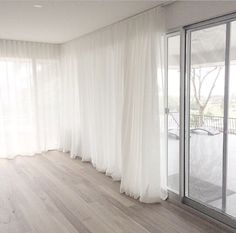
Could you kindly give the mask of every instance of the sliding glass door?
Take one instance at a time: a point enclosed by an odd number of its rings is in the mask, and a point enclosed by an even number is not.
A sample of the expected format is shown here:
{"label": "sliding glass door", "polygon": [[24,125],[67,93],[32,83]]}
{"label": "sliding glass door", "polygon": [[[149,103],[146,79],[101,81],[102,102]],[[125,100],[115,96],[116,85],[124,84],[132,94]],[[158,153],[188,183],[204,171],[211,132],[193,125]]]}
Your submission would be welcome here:
{"label": "sliding glass door", "polygon": [[189,125],[188,132],[189,142],[188,171],[187,196],[193,199],[211,205],[220,205],[217,207],[221,208],[222,198],[222,181],[223,151],[223,134],[224,100],[225,72],[225,57],[226,35],[226,25],[217,26],[193,31],[189,33],[189,101]]}
{"label": "sliding glass door", "polygon": [[180,134],[180,34],[170,34],[167,38],[167,72],[166,87],[167,99],[166,103],[167,135],[167,149],[168,165],[167,170],[168,176],[167,178],[168,188],[175,193],[179,193],[179,156]]}
{"label": "sliding glass door", "polygon": [[234,218],[236,217],[236,21],[228,20],[215,23],[200,25],[186,29],[186,84],[185,107],[185,184],[185,191],[184,195],[187,199],[205,207]]}
{"label": "sliding glass door", "polygon": [[181,32],[168,34],[166,40],[166,116],[167,168],[167,176],[168,188],[172,196],[180,197],[183,202],[231,226],[236,228],[236,14],[226,16],[185,27]]}
{"label": "sliding glass door", "polygon": [[226,168],[227,186],[227,190],[225,204],[225,212],[230,215],[236,217],[236,21],[232,21],[230,25],[230,51],[229,58],[230,56],[229,65],[229,70],[228,99],[228,103],[227,126],[228,128],[227,133],[227,161]]}

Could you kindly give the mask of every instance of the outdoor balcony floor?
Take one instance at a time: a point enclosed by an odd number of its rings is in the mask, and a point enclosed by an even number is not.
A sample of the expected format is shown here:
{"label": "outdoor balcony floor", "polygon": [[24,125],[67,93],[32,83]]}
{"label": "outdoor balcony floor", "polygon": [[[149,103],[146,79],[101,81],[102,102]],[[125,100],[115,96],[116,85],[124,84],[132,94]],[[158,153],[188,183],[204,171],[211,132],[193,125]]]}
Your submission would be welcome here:
{"label": "outdoor balcony floor", "polygon": [[[220,134],[212,136],[205,134],[191,134],[190,145],[190,157],[189,162],[190,166],[189,175],[189,197],[221,209],[222,195],[222,170],[223,148],[223,135],[221,132]],[[232,134],[228,134],[228,155],[227,178],[227,205],[226,212],[231,215],[236,217],[236,135]],[[179,139],[169,138],[168,153],[169,158],[168,171],[168,181],[170,186],[174,189],[178,190],[178,157],[176,157],[176,152],[178,149]]]}

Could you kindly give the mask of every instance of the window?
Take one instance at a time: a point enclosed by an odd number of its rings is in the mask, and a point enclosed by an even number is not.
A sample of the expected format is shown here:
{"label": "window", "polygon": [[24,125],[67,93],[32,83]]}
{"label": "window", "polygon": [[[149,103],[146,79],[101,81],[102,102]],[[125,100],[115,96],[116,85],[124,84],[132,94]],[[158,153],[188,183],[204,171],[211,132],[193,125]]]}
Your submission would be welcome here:
{"label": "window", "polygon": [[[183,203],[187,204],[233,227],[236,227],[236,77],[236,16],[232,14],[231,15],[197,24],[186,26],[182,32],[178,34],[168,34],[167,39],[167,51],[166,55],[167,59],[166,94],[167,98],[166,103],[166,122],[167,142],[168,172],[168,190],[182,196]],[[185,48],[180,50],[180,38]],[[183,133],[180,138],[180,131]]]}
{"label": "window", "polygon": [[236,217],[236,21],[231,23],[230,54],[230,68],[228,90],[229,88],[228,109],[228,122],[227,126],[228,130],[227,151],[227,166],[226,170],[227,172],[226,177],[227,179],[226,184],[227,188],[225,208],[226,213],[232,216]]}
{"label": "window", "polygon": [[189,86],[190,90],[189,103],[189,144],[188,171],[186,195],[198,201],[221,208],[222,198],[222,192],[223,140],[224,93],[225,79],[225,74],[224,70],[225,62],[226,32],[226,25],[217,26],[190,32],[190,63]]}
{"label": "window", "polygon": [[168,59],[167,66],[167,104],[166,108],[167,118],[167,137],[168,165],[168,188],[177,193],[179,192],[179,154],[180,132],[180,119],[179,115],[180,111],[180,35],[170,35],[167,39],[167,61]]}

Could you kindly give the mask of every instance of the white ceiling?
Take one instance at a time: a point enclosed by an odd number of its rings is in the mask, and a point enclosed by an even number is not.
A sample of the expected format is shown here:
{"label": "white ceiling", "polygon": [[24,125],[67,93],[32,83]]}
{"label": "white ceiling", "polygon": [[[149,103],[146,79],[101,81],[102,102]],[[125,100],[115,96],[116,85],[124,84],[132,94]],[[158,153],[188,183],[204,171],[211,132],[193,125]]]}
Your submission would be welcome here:
{"label": "white ceiling", "polygon": [[[52,0],[38,1],[34,0],[22,1],[0,0],[0,39],[7,39],[43,42],[56,43],[63,43],[118,21],[158,5],[164,1],[151,1],[147,0],[139,1],[116,1],[112,0],[102,1],[90,1],[86,0],[80,1],[66,1]],[[35,8],[34,4],[41,4],[43,8]]]}

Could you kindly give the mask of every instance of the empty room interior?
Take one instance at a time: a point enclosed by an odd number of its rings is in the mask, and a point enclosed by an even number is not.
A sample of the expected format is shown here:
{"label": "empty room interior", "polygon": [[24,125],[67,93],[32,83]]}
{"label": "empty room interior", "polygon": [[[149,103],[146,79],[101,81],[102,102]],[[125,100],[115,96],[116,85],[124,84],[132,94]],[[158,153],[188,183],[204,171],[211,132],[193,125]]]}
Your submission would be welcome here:
{"label": "empty room interior", "polygon": [[228,233],[236,232],[236,1],[108,0],[25,0],[0,0],[0,233]]}

